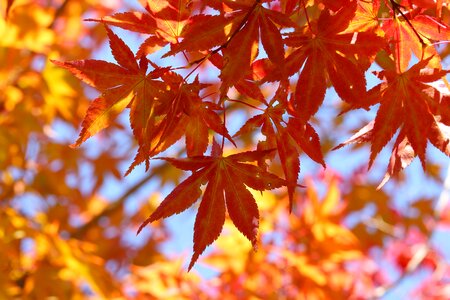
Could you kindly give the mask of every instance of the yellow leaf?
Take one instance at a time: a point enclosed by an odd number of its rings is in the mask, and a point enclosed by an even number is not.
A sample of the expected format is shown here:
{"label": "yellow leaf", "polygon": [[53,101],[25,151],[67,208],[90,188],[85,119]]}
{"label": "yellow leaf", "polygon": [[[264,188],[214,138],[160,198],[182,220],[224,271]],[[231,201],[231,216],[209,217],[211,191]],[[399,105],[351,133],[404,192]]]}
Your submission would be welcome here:
{"label": "yellow leaf", "polygon": [[134,267],[130,270],[132,275],[128,280],[138,291],[144,295],[142,299],[164,299],[173,300],[192,299],[192,295],[195,295],[199,299],[203,299],[196,289],[196,287],[200,282],[200,278],[192,272],[186,274],[182,266],[183,259],[174,259],[170,261],[162,261],[144,268],[140,267]]}
{"label": "yellow leaf", "polygon": [[57,67],[53,64],[47,63],[42,73],[42,75],[45,81],[45,90],[43,86],[45,101],[45,105],[43,108],[44,113],[48,118],[49,121],[53,120],[58,112],[65,120],[72,120],[75,114],[74,111],[76,103],[75,99],[80,97],[79,94],[74,85],[70,83],[75,83],[74,78],[68,75],[66,71],[61,68]]}
{"label": "yellow leaf", "polygon": [[41,53],[46,53],[49,49],[55,38],[54,32],[50,29],[48,27],[53,20],[53,13],[48,9],[46,9],[31,1],[32,2],[22,5],[16,5],[13,10],[11,10],[7,21],[0,17],[0,35],[2,38],[0,41],[0,45],[5,47],[22,48]]}
{"label": "yellow leaf", "polygon": [[338,206],[340,198],[340,192],[337,184],[337,180],[336,178],[332,178],[329,183],[328,186],[328,190],[326,195],[321,205],[320,212],[322,216],[329,216],[336,215],[338,212]]}
{"label": "yellow leaf", "polygon": [[308,261],[308,257],[304,255],[287,251],[283,251],[283,255],[289,262],[289,264],[295,266],[300,274],[301,274],[306,278],[312,281],[316,284],[322,286],[326,284],[327,280],[326,276],[322,270],[315,264],[310,264]]}

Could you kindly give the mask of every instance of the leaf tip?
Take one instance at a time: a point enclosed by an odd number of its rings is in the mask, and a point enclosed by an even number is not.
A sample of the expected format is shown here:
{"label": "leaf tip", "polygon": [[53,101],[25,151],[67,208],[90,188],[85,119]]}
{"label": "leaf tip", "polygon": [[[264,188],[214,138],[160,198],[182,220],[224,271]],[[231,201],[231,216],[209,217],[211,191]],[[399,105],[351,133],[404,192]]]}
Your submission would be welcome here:
{"label": "leaf tip", "polygon": [[84,138],[83,140],[81,133],[79,137],[74,143],[73,143],[69,145],[69,147],[74,149],[75,148],[79,148],[81,145],[85,140]]}
{"label": "leaf tip", "polygon": [[54,59],[49,59],[50,62],[55,65],[59,67],[66,68],[67,68],[67,66],[65,62],[56,60]]}
{"label": "leaf tip", "polygon": [[333,151],[337,150],[341,148],[346,144],[342,143],[332,148],[331,151]]}
{"label": "leaf tip", "polygon": [[389,180],[391,176],[390,177],[389,173],[386,173],[386,174],[381,182],[377,187],[376,190],[379,191]]}
{"label": "leaf tip", "polygon": [[190,263],[188,267],[188,273],[191,270],[197,261],[199,257],[200,253],[196,252],[195,252],[192,257]]}
{"label": "leaf tip", "polygon": [[153,221],[153,218],[152,220],[151,216],[147,218],[139,227],[137,231],[136,236],[140,234],[139,233],[143,230],[145,226],[149,224],[149,223]]}

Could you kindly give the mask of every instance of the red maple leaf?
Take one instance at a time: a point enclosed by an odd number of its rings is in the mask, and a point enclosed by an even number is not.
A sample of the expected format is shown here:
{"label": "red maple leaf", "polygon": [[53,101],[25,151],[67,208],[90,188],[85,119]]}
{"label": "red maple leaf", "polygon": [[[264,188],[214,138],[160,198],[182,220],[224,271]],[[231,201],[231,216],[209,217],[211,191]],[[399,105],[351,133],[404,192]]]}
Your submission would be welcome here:
{"label": "red maple leaf", "polygon": [[313,127],[308,123],[301,122],[298,118],[292,117],[286,123],[283,119],[283,114],[287,111],[283,105],[279,104],[274,107],[268,106],[264,113],[253,117],[248,120],[235,135],[236,136],[251,132],[260,126],[262,134],[266,136],[266,141],[259,144],[259,148],[265,149],[276,148],[279,156],[282,168],[286,178],[290,202],[289,206],[291,211],[292,209],[295,188],[298,186],[297,182],[300,169],[300,161],[299,159],[300,151],[304,152],[315,161],[321,164],[325,167],[325,164],[320,147],[320,141],[318,136]]}
{"label": "red maple leaf", "polygon": [[[362,57],[367,59],[376,53],[383,45],[385,41],[372,32],[346,33],[346,29],[355,16],[357,6],[356,1],[349,1],[347,6],[332,13],[329,9],[323,9],[317,21],[311,21],[303,31],[297,31],[286,36],[285,43],[294,49],[286,59],[284,76],[290,76],[301,70],[297,83],[292,103],[296,111],[303,120],[307,120],[316,113],[323,101],[327,87],[327,80],[330,80],[337,93],[343,100],[353,104],[357,103],[366,97],[366,82],[364,74],[366,68],[370,65]],[[277,66],[273,66],[274,73],[270,72],[265,81],[271,81],[280,76]]]}
{"label": "red maple leaf", "polygon": [[395,67],[376,73],[383,82],[371,90],[367,105],[373,105],[379,102],[380,106],[374,120],[365,126],[357,133],[349,139],[335,148],[339,148],[347,144],[365,142],[371,142],[371,151],[369,168],[378,154],[400,128],[400,132],[396,141],[385,178],[379,187],[385,184],[390,177],[409,165],[414,157],[418,156],[425,169],[425,153],[428,140],[443,153],[450,156],[450,132],[448,128],[450,124],[449,97],[430,84],[439,80],[450,71],[426,68],[431,58],[419,62],[403,73],[398,73]]}
{"label": "red maple leaf", "polygon": [[182,31],[187,22],[191,12],[191,3],[185,1],[171,0],[158,0],[156,1],[140,1],[146,12],[127,12],[119,13],[99,19],[88,19],[88,21],[95,21],[110,25],[119,27],[123,29],[145,34],[150,35],[140,46],[136,56],[139,57],[155,52],[168,44],[177,44]]}
{"label": "red maple leaf", "polygon": [[160,205],[140,227],[138,233],[149,223],[182,212],[194,204],[201,195],[201,186],[207,183],[196,218],[194,228],[194,252],[189,267],[189,271],[207,246],[214,242],[220,234],[225,220],[225,211],[227,210],[230,217],[234,224],[242,234],[248,238],[254,246],[257,239],[257,232],[259,221],[259,214],[256,202],[247,187],[260,191],[272,189],[286,185],[285,181],[277,176],[247,162],[255,161],[269,154],[272,150],[258,151],[244,152],[224,157],[218,153],[214,153],[218,156],[199,156],[182,159],[168,158],[160,158],[167,161],[179,169],[193,171],[192,175],[175,188],[164,200]]}
{"label": "red maple leaf", "polygon": [[[440,92],[426,84],[439,80],[449,72],[436,69],[431,70],[425,68],[431,58],[421,61],[414,65],[407,71],[402,73],[392,70],[385,70],[380,72],[378,76],[386,81],[387,85],[382,84],[378,85],[386,87],[381,89],[379,95],[380,106],[375,119],[372,136],[372,143],[370,160],[369,164],[371,164],[377,155],[386,144],[392,137],[398,128],[402,127],[403,131],[415,153],[418,155],[423,165],[425,165],[425,151],[428,138],[434,144],[439,144],[441,139],[447,140],[449,137],[443,136],[439,137],[432,133],[437,130],[441,132],[433,114],[433,110],[443,105],[437,102],[426,93],[430,89],[437,93]],[[444,148],[439,149],[445,153],[448,151]]]}
{"label": "red maple leaf", "polygon": [[259,1],[222,1],[212,1],[207,4],[222,13],[218,15],[197,15],[192,17],[182,33],[183,41],[173,47],[166,55],[172,55],[181,51],[191,51],[211,50],[213,54],[221,50],[223,54],[223,63],[220,76],[222,82],[221,89],[223,97],[229,87],[233,86],[249,73],[251,64],[258,54],[259,37],[270,60],[282,69],[284,61],[284,45],[279,27],[296,27],[294,23],[285,15],[273,10],[263,7]]}

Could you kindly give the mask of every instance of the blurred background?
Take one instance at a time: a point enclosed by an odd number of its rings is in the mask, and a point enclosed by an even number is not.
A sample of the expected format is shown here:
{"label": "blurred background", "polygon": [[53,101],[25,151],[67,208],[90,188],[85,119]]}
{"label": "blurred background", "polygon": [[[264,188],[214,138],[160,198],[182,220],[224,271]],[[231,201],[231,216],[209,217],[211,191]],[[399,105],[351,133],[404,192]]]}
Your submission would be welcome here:
{"label": "blurred background", "polygon": [[[200,258],[195,267],[188,274],[187,267],[192,251],[193,226],[198,205],[178,215],[150,224],[137,236],[136,230],[172,189],[190,174],[161,161],[152,160],[149,172],[141,165],[124,177],[136,153],[137,146],[130,128],[127,110],[109,127],[77,148],[68,147],[77,139],[82,121],[90,102],[100,93],[49,61],[96,59],[114,62],[102,23],[82,20],[97,19],[119,12],[144,10],[139,1],[49,0],[1,0],[0,8],[0,162],[0,299],[378,299],[450,299],[450,243],[448,237],[450,223],[448,157],[429,145],[425,173],[417,159],[399,175],[377,190],[386,172],[392,144],[383,151],[368,172],[367,164],[370,154],[368,145],[348,146],[335,151],[330,150],[346,140],[376,116],[374,111],[355,111],[337,117],[343,105],[332,88],[328,89],[325,101],[312,123],[320,137],[327,169],[302,154],[299,183],[307,187],[297,189],[295,209],[289,215],[286,189],[253,193],[261,212],[258,251],[227,220],[221,236]],[[227,126],[232,136],[256,112],[231,103]],[[135,53],[147,36],[116,28],[112,28]],[[162,60],[166,47],[148,57],[155,63],[160,65],[185,66],[187,60],[183,56]],[[201,79],[218,86],[218,72],[207,63],[198,70]],[[185,156],[183,139],[159,156]],[[368,89],[380,82],[372,73],[378,67],[373,67],[367,73]],[[444,67],[448,67],[448,46],[444,44],[439,49],[442,53]],[[264,137],[256,135],[247,137],[246,146],[251,151],[251,145]],[[261,89],[269,96],[272,87],[266,83]],[[190,71],[180,70],[184,76]]]}

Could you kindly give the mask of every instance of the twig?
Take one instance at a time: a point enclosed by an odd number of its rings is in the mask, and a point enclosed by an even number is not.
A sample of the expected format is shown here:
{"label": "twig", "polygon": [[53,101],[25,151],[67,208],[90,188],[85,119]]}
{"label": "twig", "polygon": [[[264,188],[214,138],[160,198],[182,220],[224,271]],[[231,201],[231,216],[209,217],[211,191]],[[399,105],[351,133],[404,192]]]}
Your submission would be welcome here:
{"label": "twig", "polygon": [[370,300],[378,299],[385,296],[390,293],[402,282],[410,275],[415,272],[424,260],[429,253],[432,248],[431,243],[433,237],[435,233],[436,227],[443,211],[448,204],[450,200],[450,164],[447,169],[447,174],[444,182],[443,187],[437,202],[435,206],[433,218],[434,220],[434,226],[427,239],[426,243],[420,245],[413,256],[409,261],[403,274],[393,282],[387,285],[379,287],[375,290],[375,294]]}
{"label": "twig", "polygon": [[306,1],[302,0],[301,2],[303,6],[303,8],[305,15],[306,20],[309,28],[312,33],[312,28],[309,18],[305,2]]}
{"label": "twig", "polygon": [[48,27],[50,29],[52,29],[53,28],[55,24],[57,19],[61,16],[65,9],[67,5],[70,0],[65,0],[57,9],[55,12],[52,22]]}
{"label": "twig", "polygon": [[122,205],[128,198],[131,195],[141,188],[144,185],[155,176],[156,172],[153,172],[144,177],[138,182],[131,187],[121,196],[115,201],[111,203],[101,212],[86,223],[77,229],[73,232],[72,237],[76,238],[80,238],[84,234],[91,228],[96,225],[101,218],[109,215],[120,209]]}
{"label": "twig", "polygon": [[404,19],[413,31],[416,36],[419,40],[423,48],[424,47],[426,46],[426,44],[422,38],[408,18],[402,11],[400,8],[402,7],[401,5],[392,0],[390,0],[394,13],[394,18],[396,17],[395,12],[397,11]]}
{"label": "twig", "polygon": [[237,28],[233,32],[225,43],[224,43],[217,48],[212,51],[205,56],[201,58],[190,63],[189,64],[189,65],[200,64],[213,55],[217,53],[228,46],[228,45],[241,29],[244,27],[248,20],[250,16],[261,1],[262,0],[256,0],[254,4],[247,13]]}

